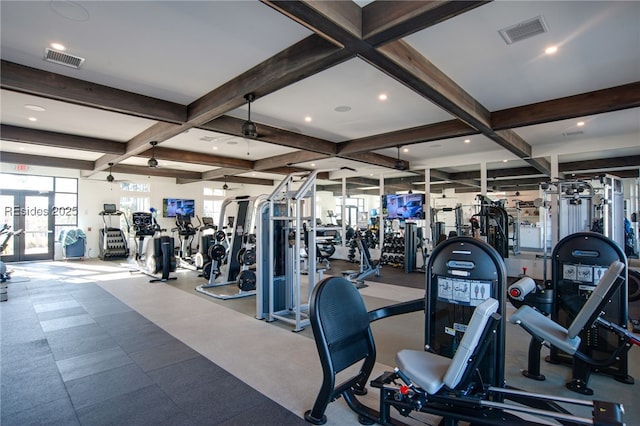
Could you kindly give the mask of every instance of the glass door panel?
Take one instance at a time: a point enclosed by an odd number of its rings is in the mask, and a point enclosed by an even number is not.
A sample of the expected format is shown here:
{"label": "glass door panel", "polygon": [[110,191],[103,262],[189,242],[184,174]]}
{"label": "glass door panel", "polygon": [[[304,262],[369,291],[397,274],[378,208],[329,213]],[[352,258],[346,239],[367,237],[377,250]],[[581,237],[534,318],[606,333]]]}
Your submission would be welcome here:
{"label": "glass door panel", "polygon": [[49,225],[49,196],[35,196],[25,195],[24,198],[25,213],[24,218],[24,255],[40,255],[49,253],[49,237],[52,231]]}
{"label": "glass door panel", "polygon": [[[0,196],[0,207],[3,217],[0,227],[10,226],[9,231],[15,231],[13,209],[16,203],[14,195],[4,195],[4,194]],[[15,240],[12,238],[7,241],[8,234],[4,234],[0,235],[0,250],[6,241],[6,246],[1,253],[3,260],[8,261],[13,260],[16,252]]]}

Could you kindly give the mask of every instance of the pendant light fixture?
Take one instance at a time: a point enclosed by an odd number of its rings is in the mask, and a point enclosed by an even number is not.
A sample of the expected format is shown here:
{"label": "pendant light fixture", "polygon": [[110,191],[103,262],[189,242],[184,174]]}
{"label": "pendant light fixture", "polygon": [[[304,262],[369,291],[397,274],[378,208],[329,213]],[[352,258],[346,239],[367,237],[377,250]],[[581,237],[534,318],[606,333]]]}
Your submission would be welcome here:
{"label": "pendant light fixture", "polygon": [[158,162],[156,158],[155,157],[155,146],[159,143],[156,141],[151,141],[150,143],[152,147],[152,153],[151,157],[148,161],[148,166],[152,168],[157,168],[158,166]]}
{"label": "pendant light fixture", "polygon": [[248,104],[248,119],[243,123],[242,128],[242,133],[243,137],[248,138],[257,138],[258,135],[256,125],[251,120],[251,104],[255,99],[255,95],[252,93],[248,93],[244,97]]}
{"label": "pendant light fixture", "polygon": [[112,168],[114,164],[115,163],[108,163],[109,167],[109,174],[106,178],[107,182],[111,183],[114,182],[115,179],[113,175],[112,174]]}
{"label": "pendant light fixture", "polygon": [[400,145],[397,145],[397,159],[394,166],[395,169],[401,171],[405,171],[406,169],[404,162],[400,159]]}
{"label": "pendant light fixture", "polygon": [[227,189],[228,191],[229,187],[227,183],[227,175],[225,175],[224,178],[224,186],[223,184],[222,189],[226,191]]}

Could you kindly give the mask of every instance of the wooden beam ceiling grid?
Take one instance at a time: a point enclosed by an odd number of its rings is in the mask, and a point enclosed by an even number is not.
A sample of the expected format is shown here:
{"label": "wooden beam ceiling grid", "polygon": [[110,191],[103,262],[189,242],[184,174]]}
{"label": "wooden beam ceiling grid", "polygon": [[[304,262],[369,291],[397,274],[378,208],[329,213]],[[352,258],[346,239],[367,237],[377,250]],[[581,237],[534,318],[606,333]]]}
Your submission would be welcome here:
{"label": "wooden beam ceiling grid", "polygon": [[[194,126],[230,134],[238,135],[242,120],[222,115],[246,102],[243,95],[251,92],[261,97],[336,65],[357,55],[454,115],[457,119],[337,144],[260,124],[260,140],[302,150],[297,152],[242,164],[215,156],[199,157],[180,151],[156,151],[174,161],[186,161],[175,156],[182,155],[190,162],[230,168],[237,172],[251,170],[281,170],[297,163],[335,156],[391,168],[395,168],[395,159],[370,152],[372,145],[377,149],[482,133],[529,163],[537,171],[549,175],[549,164],[545,159],[531,159],[531,147],[510,128],[567,118],[567,110],[571,117],[599,113],[640,106],[640,82],[613,88],[491,113],[419,53],[400,38],[482,5],[484,1],[398,2],[373,2],[362,9],[350,2],[263,1],[316,33],[288,48],[205,95],[188,106],[184,106],[2,61],[2,88],[117,112],[159,120],[155,124],[126,143],[126,151],[107,140],[101,151],[106,154],[93,164],[92,173],[107,168],[109,162],[119,162],[133,155],[145,155],[152,140],[162,142]],[[23,132],[19,139],[40,143],[47,137],[47,144],[67,147],[80,146],[81,138],[56,135]],[[96,148],[99,139],[84,138],[84,149]],[[477,184],[462,176],[449,176],[468,186]],[[20,129],[2,128],[15,134]]]}

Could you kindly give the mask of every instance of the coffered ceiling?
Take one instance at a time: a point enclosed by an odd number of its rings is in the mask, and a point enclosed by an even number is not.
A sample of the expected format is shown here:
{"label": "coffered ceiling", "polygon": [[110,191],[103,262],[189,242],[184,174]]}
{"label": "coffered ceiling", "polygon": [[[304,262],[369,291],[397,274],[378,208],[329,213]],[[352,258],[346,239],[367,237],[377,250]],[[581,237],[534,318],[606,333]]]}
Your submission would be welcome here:
{"label": "coffered ceiling", "polygon": [[[343,175],[361,186],[374,185],[382,174],[391,189],[416,188],[428,168],[435,187],[477,191],[482,163],[486,164],[489,177],[504,187],[532,188],[551,173],[551,161],[557,157],[561,173],[591,174],[614,172],[622,177],[638,176],[640,156],[640,2],[630,1],[407,1],[343,2],[289,1],[1,1],[1,162],[79,169],[83,176],[101,175],[114,162],[113,173],[171,176],[184,183],[202,179],[270,185],[288,172],[303,169],[336,170],[322,175],[325,186]],[[64,59],[83,61],[78,69],[45,60],[45,49],[55,42],[65,45]],[[251,93],[257,98],[251,105],[251,120],[257,124],[257,138],[243,138],[241,125],[249,118],[245,95]],[[152,140],[159,143],[154,153],[161,168],[148,168]],[[525,37],[508,45],[499,31],[511,28],[508,35]],[[550,45],[557,48],[555,55],[544,54]],[[540,30],[535,36],[523,30]]]}

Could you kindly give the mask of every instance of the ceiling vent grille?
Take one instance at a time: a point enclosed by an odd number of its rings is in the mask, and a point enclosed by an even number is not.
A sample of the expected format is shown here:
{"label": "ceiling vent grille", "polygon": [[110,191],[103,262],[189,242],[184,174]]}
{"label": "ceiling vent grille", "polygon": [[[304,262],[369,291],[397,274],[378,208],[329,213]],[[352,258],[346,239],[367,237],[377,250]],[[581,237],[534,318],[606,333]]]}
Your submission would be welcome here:
{"label": "ceiling vent grille", "polygon": [[82,65],[85,59],[80,57],[71,55],[48,48],[45,48],[45,60],[58,64],[70,67],[77,69]]}
{"label": "ceiling vent grille", "polygon": [[548,32],[548,27],[545,22],[543,16],[537,16],[537,17],[527,20],[506,28],[500,30],[498,31],[508,45],[530,38],[534,36]]}
{"label": "ceiling vent grille", "polygon": [[566,137],[570,137],[580,135],[584,133],[582,130],[577,130],[575,131],[568,131],[562,132],[562,135]]}

